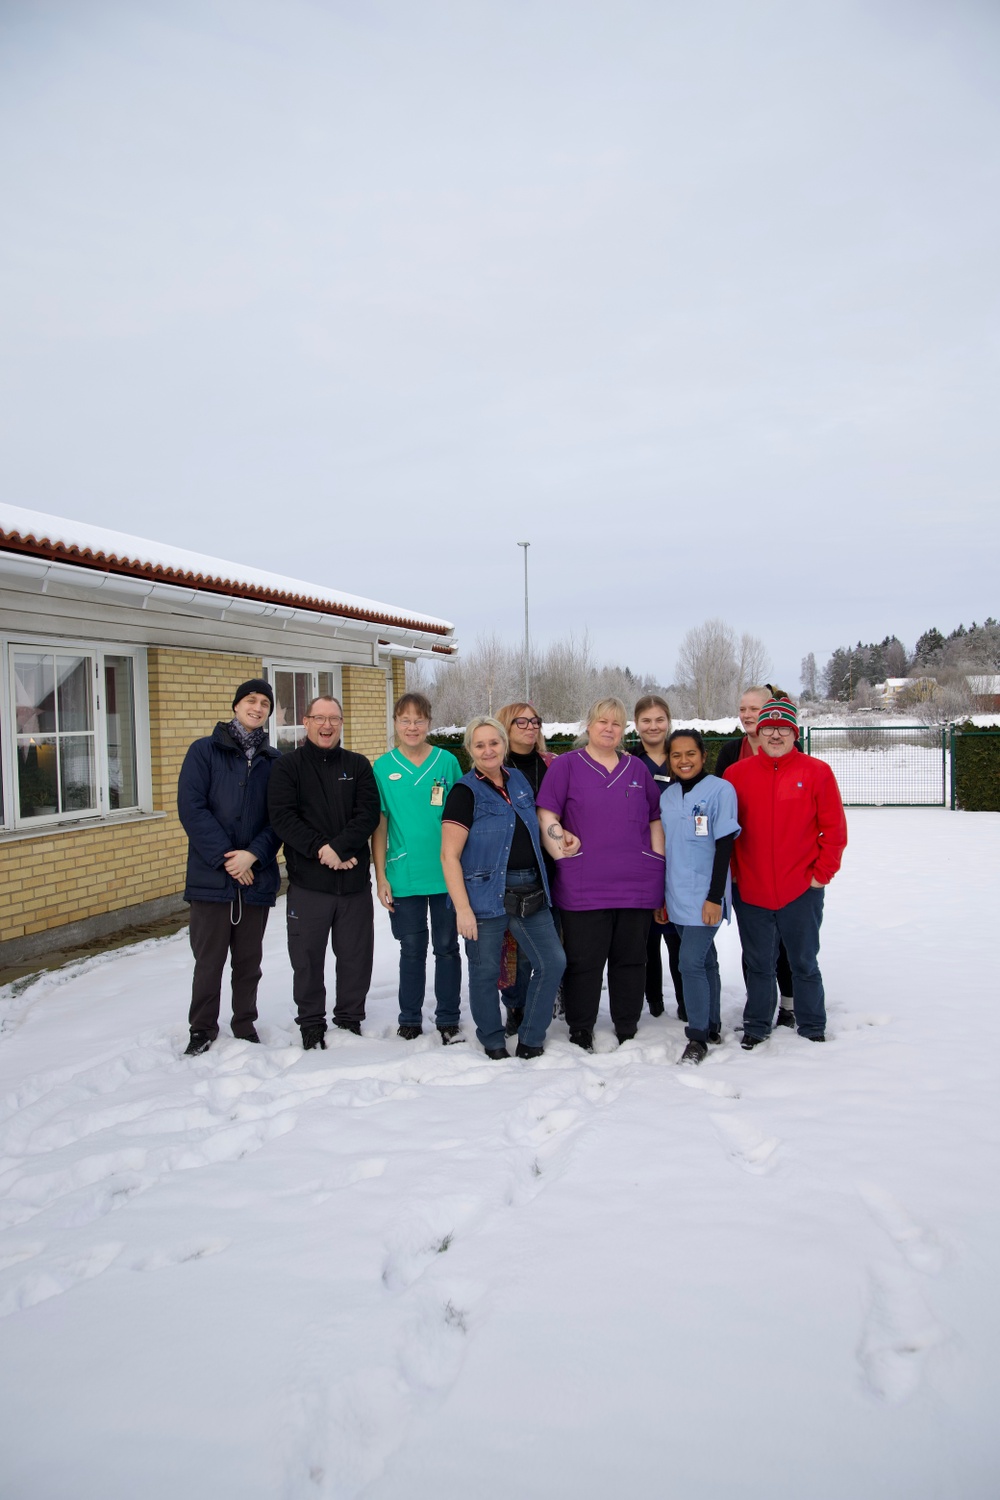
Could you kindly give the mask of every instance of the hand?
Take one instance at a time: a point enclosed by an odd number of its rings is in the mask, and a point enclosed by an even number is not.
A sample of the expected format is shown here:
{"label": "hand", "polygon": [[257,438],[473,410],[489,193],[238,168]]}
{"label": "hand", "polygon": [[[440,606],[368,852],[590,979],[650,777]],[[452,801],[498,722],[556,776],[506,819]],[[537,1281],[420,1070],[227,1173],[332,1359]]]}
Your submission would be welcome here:
{"label": "hand", "polygon": [[665,905],[653,911],[653,918],[655,923],[662,926],[667,924],[669,920],[666,907]]}
{"label": "hand", "polygon": [[249,850],[233,850],[226,853],[224,860],[224,867],[227,873],[242,886],[248,886],[253,884],[254,879],[252,868],[256,861],[256,856]]}
{"label": "hand", "polygon": [[321,864],[328,868],[339,871],[354,868],[357,864],[357,857],[352,857],[346,860],[342,860],[327,842],[318,850],[317,856]]}
{"label": "hand", "polygon": [[581,853],[581,839],[577,836],[564,828],[562,836],[562,845],[563,857],[572,857]]}
{"label": "hand", "polygon": [[470,907],[460,911],[456,911],[456,917],[457,929],[460,936],[471,941],[478,941],[478,928],[475,916]]}
{"label": "hand", "polygon": [[820,882],[813,876],[810,883],[810,888],[815,889],[825,889],[824,883]]}
{"label": "hand", "polygon": [[706,900],[703,905],[702,912],[702,921],[704,925],[716,926],[722,921],[722,904]]}
{"label": "hand", "polygon": [[391,912],[394,911],[393,900],[391,888],[387,880],[378,878],[377,883],[377,895],[380,902],[384,908]]}

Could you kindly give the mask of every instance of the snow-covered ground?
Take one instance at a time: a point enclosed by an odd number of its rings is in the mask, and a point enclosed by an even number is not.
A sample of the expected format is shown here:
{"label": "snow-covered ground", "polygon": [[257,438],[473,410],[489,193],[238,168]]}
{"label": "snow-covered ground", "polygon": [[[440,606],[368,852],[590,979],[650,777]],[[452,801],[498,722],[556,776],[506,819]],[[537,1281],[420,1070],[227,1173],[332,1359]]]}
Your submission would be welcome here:
{"label": "snow-covered ground", "polygon": [[596,1056],[570,1048],[560,1021],[541,1061],[488,1063],[475,1044],[442,1050],[434,1034],[409,1045],[394,1038],[394,943],[382,920],[365,1036],[332,1033],[329,1051],[303,1054],[293,1030],[280,908],[268,933],[260,1048],[224,1038],[202,1059],[182,1059],[190,959],[183,934],[55,973],[1,1002],[0,1493],[7,1500],[605,1500],[984,1500],[997,1494],[1000,1343],[997,1182],[1000,936],[991,908],[1000,875],[1000,816],[928,810],[852,810],[845,868],[828,895],[823,957],[832,1024],[825,1048],[783,1031],[751,1055],[732,1036],[741,1001],[735,933],[722,938],[726,1041],[698,1071],[674,1067],[684,1041],[678,1020],[645,1018],[637,1039],[618,1050],[604,1016]]}

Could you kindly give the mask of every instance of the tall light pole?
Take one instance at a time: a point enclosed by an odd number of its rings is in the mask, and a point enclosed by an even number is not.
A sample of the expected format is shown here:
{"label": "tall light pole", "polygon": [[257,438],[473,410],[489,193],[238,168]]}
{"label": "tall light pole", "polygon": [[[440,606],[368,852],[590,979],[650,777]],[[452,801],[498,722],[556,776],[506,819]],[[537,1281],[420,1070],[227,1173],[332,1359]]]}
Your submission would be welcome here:
{"label": "tall light pole", "polygon": [[529,634],[529,605],[528,582],[528,549],[531,542],[517,542],[518,546],[524,549],[524,690],[525,700],[530,702]]}

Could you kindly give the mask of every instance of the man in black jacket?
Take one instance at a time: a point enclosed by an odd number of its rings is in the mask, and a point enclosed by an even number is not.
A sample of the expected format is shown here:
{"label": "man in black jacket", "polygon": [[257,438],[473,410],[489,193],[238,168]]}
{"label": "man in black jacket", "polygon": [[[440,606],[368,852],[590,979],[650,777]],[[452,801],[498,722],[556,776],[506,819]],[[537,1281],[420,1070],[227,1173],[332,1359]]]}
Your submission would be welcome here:
{"label": "man in black jacket", "polygon": [[294,977],[293,992],[304,1048],[325,1047],[326,1017],[325,957],[328,940],[336,958],[336,999],[333,1014],[334,1025],[359,1035],[373,966],[374,929],[368,842],[380,821],[380,795],[369,760],[340,746],[343,718],[342,705],[332,697],[317,697],[306,707],[306,742],[275,764],[270,780],[268,802],[271,825],[284,844],[289,880],[286,909],[288,949]]}

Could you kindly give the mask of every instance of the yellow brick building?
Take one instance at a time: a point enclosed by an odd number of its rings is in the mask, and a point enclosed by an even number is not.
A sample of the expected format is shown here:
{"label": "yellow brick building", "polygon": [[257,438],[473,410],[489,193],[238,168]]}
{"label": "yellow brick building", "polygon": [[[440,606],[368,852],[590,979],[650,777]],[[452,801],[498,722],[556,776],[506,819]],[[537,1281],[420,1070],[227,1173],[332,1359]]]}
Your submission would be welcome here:
{"label": "yellow brick building", "polygon": [[344,744],[374,759],[387,748],[392,703],[405,688],[406,661],[454,650],[451,624],[335,591],[60,519],[0,504],[0,769],[0,960],[17,963],[59,944],[111,932],[179,909],[187,841],[176,812],[177,775],[189,744],[230,716],[233,688],[248,677],[267,676],[276,696],[270,734],[278,748],[291,749],[303,738],[302,713],[309,696],[332,692],[344,704]]}

